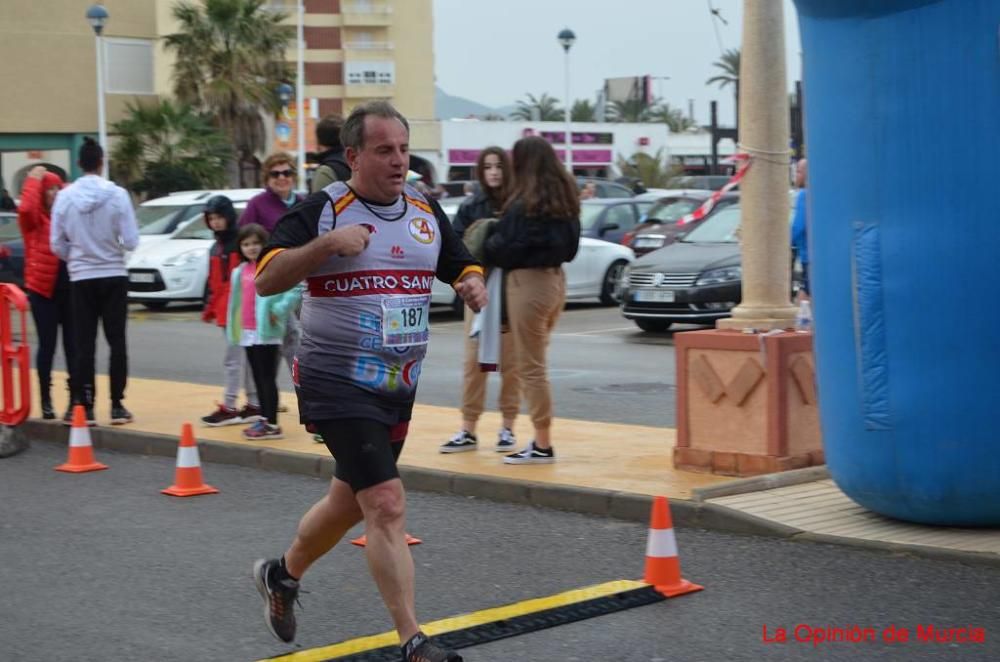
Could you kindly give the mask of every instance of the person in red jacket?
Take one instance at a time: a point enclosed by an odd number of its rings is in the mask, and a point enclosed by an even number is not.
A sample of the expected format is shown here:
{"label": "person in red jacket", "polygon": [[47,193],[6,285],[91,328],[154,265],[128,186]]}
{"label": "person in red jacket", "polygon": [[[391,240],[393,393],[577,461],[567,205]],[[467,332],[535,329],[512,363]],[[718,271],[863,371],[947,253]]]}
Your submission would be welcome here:
{"label": "person in red jacket", "polygon": [[[58,175],[39,165],[30,170],[24,182],[18,214],[18,222],[24,243],[24,272],[25,284],[37,333],[36,369],[38,377],[42,415],[44,419],[55,419],[55,412],[51,396],[51,373],[59,332],[61,325],[64,356],[69,372],[74,364],[74,352],[70,292],[70,283],[66,263],[52,252],[50,244],[50,211],[57,195],[64,183]],[[70,371],[69,387],[72,391],[72,375]]]}
{"label": "person in red jacket", "polygon": [[[207,200],[203,212],[206,225],[213,231],[216,241],[210,250],[209,297],[202,314],[203,322],[214,323],[221,328],[226,345],[224,398],[215,411],[201,418],[204,425],[212,427],[255,422],[261,418],[261,412],[254,382],[245,364],[245,353],[242,347],[231,345],[225,337],[230,289],[229,279],[233,269],[242,262],[237,239],[237,215],[230,198],[219,194]],[[241,378],[246,392],[247,404],[241,409],[236,408]]]}

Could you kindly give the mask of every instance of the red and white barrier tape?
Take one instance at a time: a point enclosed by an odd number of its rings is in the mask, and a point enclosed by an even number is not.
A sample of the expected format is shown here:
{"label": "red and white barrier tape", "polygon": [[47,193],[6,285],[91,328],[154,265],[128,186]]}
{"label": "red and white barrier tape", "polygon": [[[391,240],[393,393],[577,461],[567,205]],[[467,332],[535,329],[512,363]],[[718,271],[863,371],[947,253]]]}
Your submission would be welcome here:
{"label": "red and white barrier tape", "polygon": [[724,194],[730,191],[737,186],[744,177],[752,162],[751,156],[747,153],[741,153],[731,156],[733,160],[741,163],[736,172],[725,185],[713,193],[703,204],[693,211],[680,218],[677,222],[677,226],[682,226],[692,222],[700,220],[709,214]]}

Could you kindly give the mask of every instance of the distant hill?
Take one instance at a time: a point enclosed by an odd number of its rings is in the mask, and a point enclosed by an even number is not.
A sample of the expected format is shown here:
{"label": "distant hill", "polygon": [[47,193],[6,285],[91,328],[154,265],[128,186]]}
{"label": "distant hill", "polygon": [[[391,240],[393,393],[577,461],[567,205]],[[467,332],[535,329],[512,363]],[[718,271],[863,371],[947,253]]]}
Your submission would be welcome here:
{"label": "distant hill", "polygon": [[515,104],[498,108],[493,108],[462,97],[449,95],[440,88],[435,86],[435,114],[437,119],[445,119],[466,118],[473,115],[480,117],[490,114],[496,114],[506,117],[516,108]]}

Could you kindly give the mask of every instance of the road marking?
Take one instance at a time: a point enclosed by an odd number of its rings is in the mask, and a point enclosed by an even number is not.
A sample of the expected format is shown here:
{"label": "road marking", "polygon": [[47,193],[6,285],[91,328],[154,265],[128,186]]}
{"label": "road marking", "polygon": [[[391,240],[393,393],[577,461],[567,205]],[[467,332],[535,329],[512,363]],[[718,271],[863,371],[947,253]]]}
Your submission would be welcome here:
{"label": "road marking", "polygon": [[[644,582],[629,580],[618,580],[561,593],[443,619],[422,625],[422,631],[432,637],[525,616],[539,612],[562,608],[586,602],[652,588]],[[269,661],[306,662],[323,662],[341,659],[349,655],[356,655],[392,646],[399,646],[399,639],[395,630],[379,634],[362,637],[327,646],[299,651],[289,654],[265,659]],[[547,627],[555,623],[549,622],[542,627]]]}
{"label": "road marking", "polygon": [[635,326],[627,326],[623,327],[618,327],[606,329],[600,329],[577,332],[558,333],[554,335],[567,336],[584,336],[596,334],[608,333],[621,331],[634,330]]}

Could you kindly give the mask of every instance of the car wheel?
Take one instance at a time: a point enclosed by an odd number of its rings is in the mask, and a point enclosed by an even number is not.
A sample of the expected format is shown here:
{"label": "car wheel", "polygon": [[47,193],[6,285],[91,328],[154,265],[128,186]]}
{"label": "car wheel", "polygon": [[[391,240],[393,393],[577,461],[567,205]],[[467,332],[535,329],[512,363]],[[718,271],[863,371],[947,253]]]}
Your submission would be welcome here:
{"label": "car wheel", "polygon": [[617,294],[618,285],[627,262],[623,260],[618,260],[611,264],[604,276],[600,296],[600,300],[602,304],[609,306],[618,304],[620,300]]}
{"label": "car wheel", "polygon": [[666,332],[672,324],[671,322],[665,320],[642,318],[634,320],[636,324],[642,331],[649,332]]}
{"label": "car wheel", "polygon": [[151,302],[143,302],[143,306],[147,309],[151,311],[160,311],[164,310],[167,306],[169,302],[165,301],[155,301]]}

